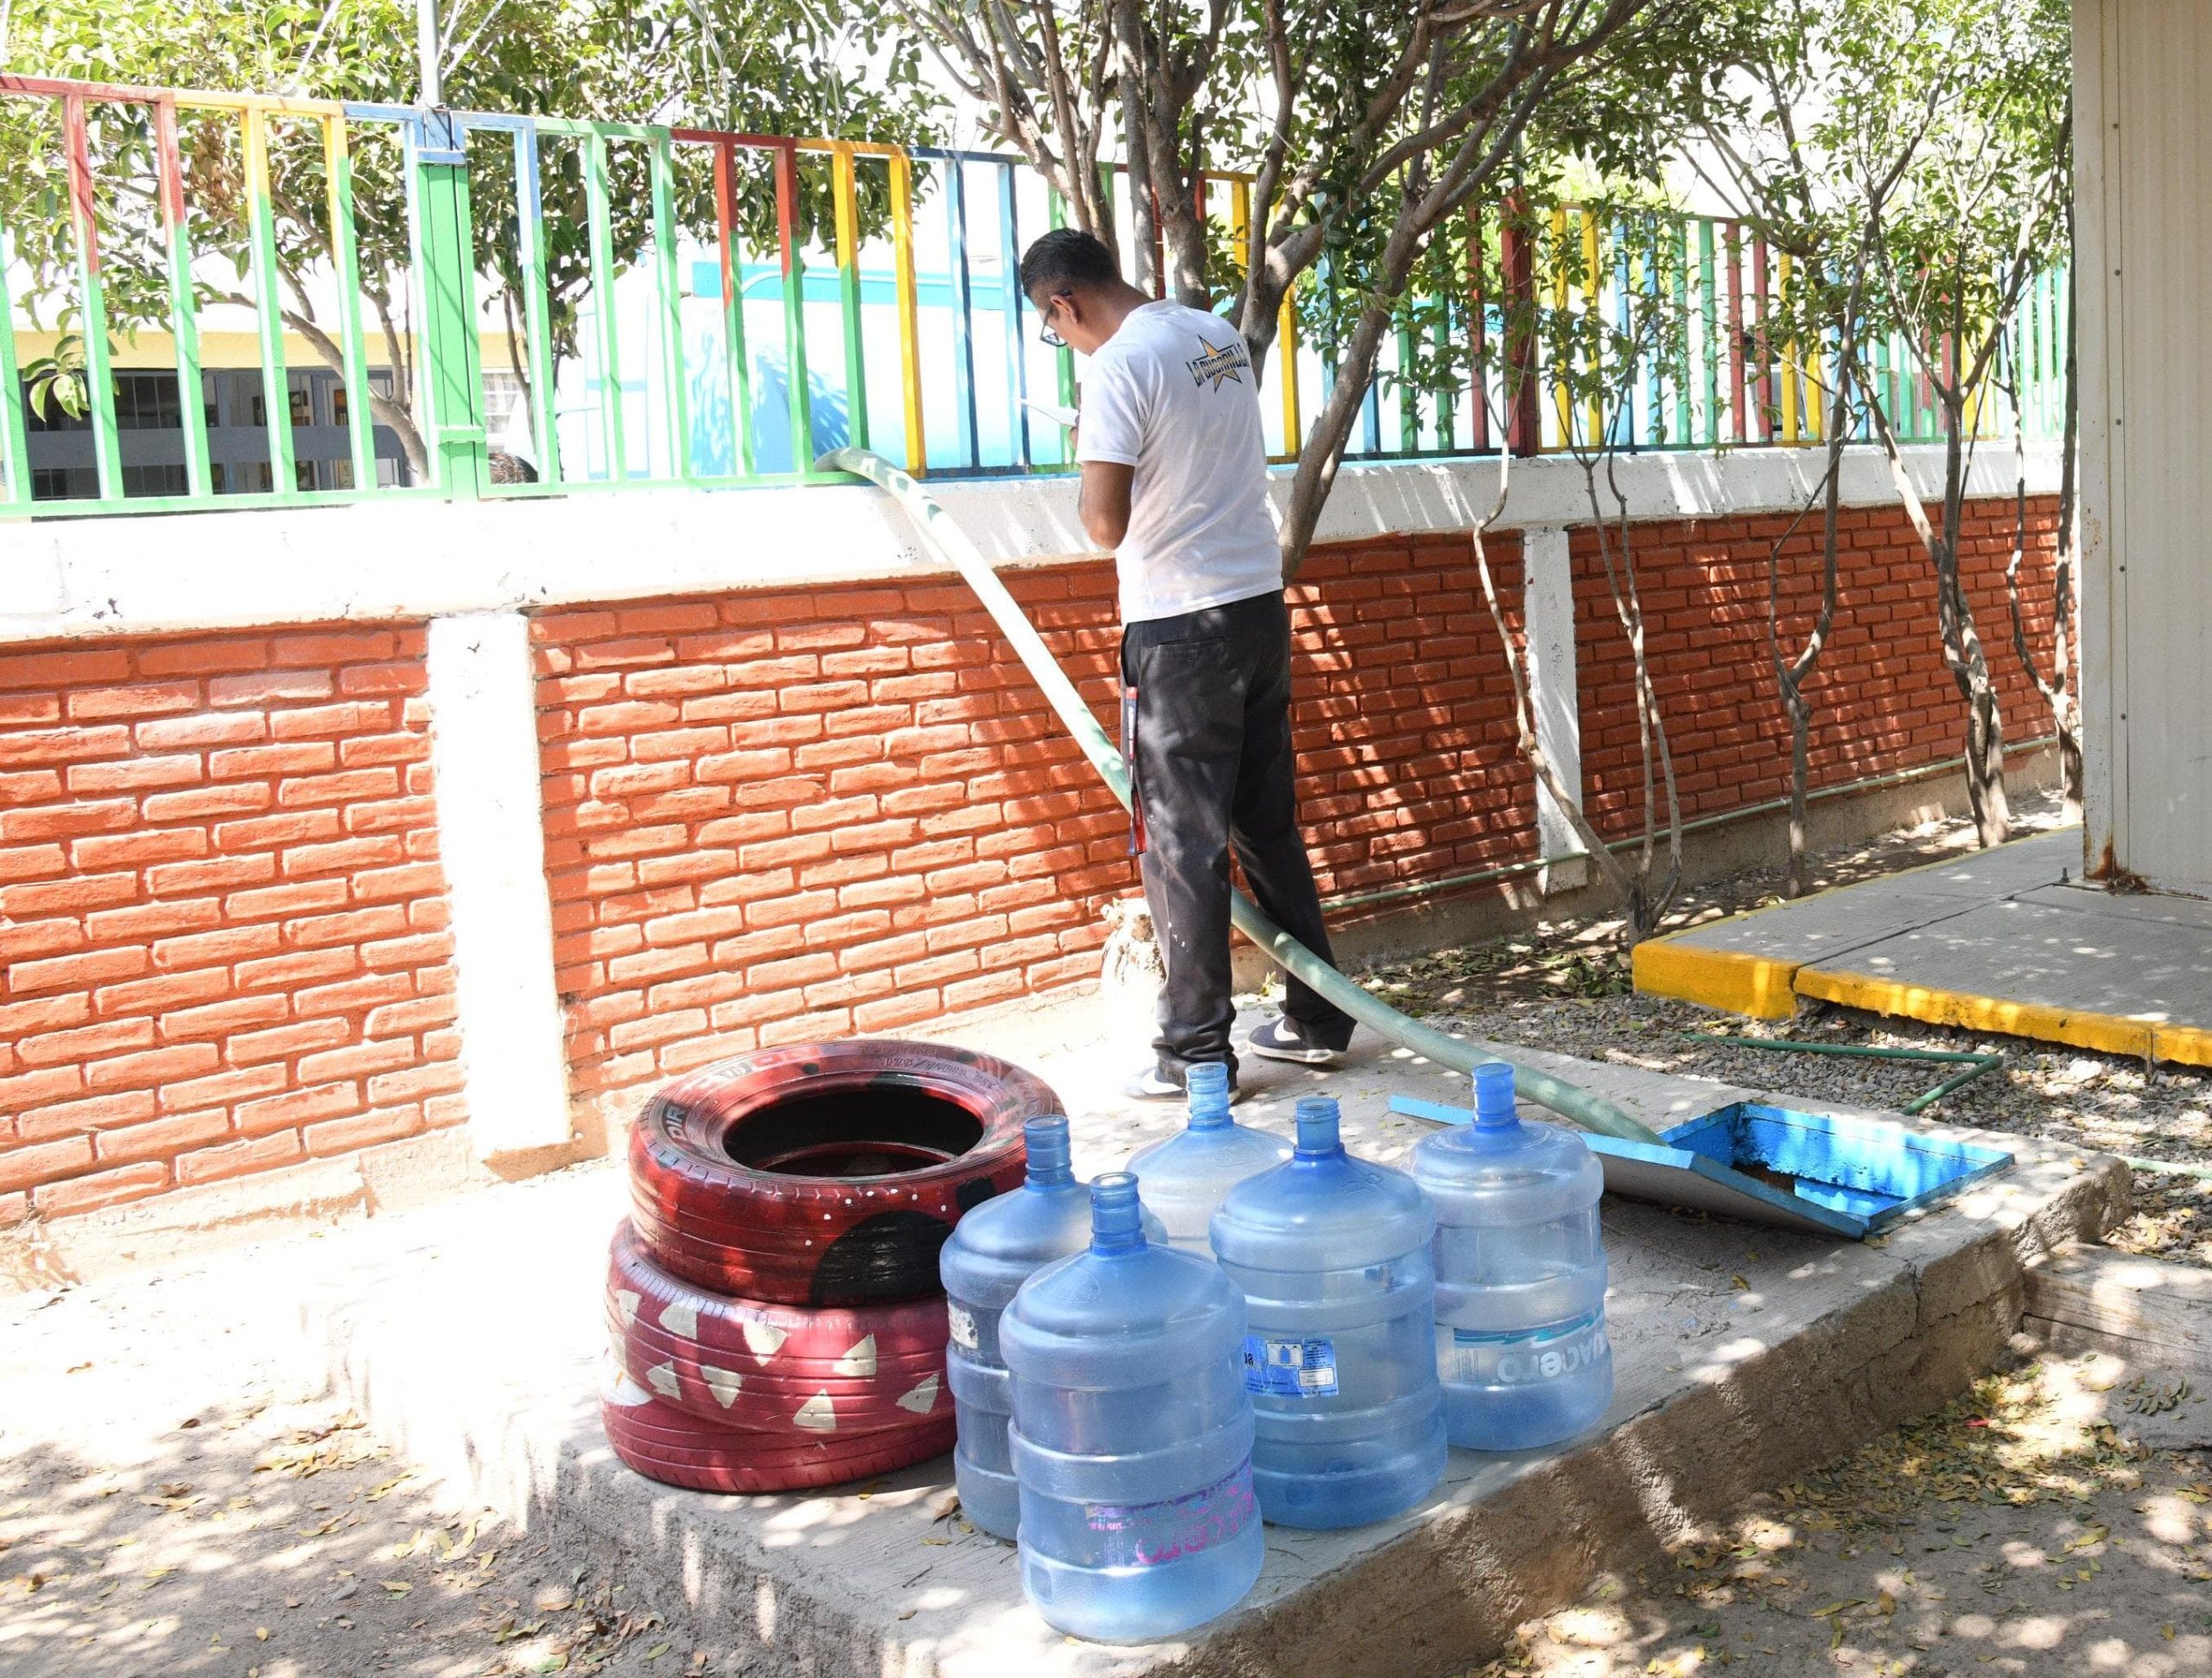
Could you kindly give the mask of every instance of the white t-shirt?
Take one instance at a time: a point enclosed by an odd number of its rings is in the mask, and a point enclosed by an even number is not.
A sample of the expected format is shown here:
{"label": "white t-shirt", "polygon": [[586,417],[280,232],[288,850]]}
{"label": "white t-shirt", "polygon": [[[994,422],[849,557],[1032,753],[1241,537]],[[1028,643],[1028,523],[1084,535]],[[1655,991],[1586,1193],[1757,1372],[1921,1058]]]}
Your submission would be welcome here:
{"label": "white t-shirt", "polygon": [[1243,336],[1226,320],[1172,302],[1158,301],[1136,308],[1090,361],[1083,387],[1077,459],[1134,466],[1129,526],[1116,554],[1121,613],[1125,624],[1166,617],[1278,591],[1282,588],[1281,550],[1268,503],[1266,456],[1256,385]]}

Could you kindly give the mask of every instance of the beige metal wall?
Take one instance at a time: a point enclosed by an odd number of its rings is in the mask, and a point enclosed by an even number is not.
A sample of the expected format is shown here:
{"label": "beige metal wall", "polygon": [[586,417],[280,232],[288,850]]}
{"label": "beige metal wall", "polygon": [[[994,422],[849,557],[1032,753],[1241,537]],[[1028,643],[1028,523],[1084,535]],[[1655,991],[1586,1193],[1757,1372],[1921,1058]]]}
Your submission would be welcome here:
{"label": "beige metal wall", "polygon": [[2208,538],[2208,489],[2212,487],[2212,10],[2201,0],[2076,0],[2075,15],[2082,448],[2082,481],[2084,746],[2088,804],[2087,865],[2111,862],[2168,888],[2212,894],[2212,538]]}

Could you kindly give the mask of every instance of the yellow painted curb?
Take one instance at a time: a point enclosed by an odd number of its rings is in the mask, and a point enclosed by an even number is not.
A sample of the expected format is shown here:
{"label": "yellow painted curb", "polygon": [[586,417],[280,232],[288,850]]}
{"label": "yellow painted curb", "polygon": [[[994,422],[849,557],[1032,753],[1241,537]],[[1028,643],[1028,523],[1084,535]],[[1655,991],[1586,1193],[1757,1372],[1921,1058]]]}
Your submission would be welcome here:
{"label": "yellow painted curb", "polygon": [[1680,936],[1647,940],[1632,950],[1632,976],[1637,993],[1666,996],[1764,1020],[1785,1020],[1794,1015],[1797,1001],[1792,986],[1796,966],[1745,952],[1719,950],[1679,942]]}
{"label": "yellow painted curb", "polygon": [[2193,1027],[2156,1025],[2152,1027],[2152,1052],[2155,1058],[2171,1063],[2199,1066],[2212,1066],[2212,1030]]}
{"label": "yellow painted curb", "polygon": [[[2068,1009],[1912,984],[1894,979],[1807,967],[1797,969],[1795,982],[1798,994],[1885,1014],[2054,1042],[2107,1052],[2141,1057],[2152,1052],[2154,1028],[2151,1022],[2090,1011]],[[2212,1051],[2210,1041],[2198,1048]]]}

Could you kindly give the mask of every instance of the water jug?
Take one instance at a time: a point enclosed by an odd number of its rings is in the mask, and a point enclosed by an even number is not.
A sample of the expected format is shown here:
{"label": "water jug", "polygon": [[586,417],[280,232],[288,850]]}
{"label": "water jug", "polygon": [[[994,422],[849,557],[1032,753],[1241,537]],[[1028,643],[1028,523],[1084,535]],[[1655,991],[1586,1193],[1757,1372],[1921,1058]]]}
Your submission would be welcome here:
{"label": "water jug", "polygon": [[1475,1070],[1475,1122],[1424,1138],[1413,1152],[1412,1172],[1435,1211],[1436,1344],[1447,1432],[1452,1445],[1485,1451],[1516,1450],[1551,1444],[1573,1435],[1600,1418],[1611,1401],[1613,1372],[1603,1308],[1608,1272],[1601,1245],[1598,1205],[1603,1185],[1602,1168],[1577,1134],[1560,1127],[1518,1119],[1510,1064],[1488,1061]]}
{"label": "water jug", "polygon": [[[976,1526],[1001,1538],[1014,1539],[1018,1522],[1018,1493],[1006,1435],[1011,1407],[999,1340],[1000,1317],[1026,1278],[1044,1265],[1082,1250],[1091,1236],[1090,1191],[1071,1173],[1067,1118],[1055,1115],[1029,1120],[1025,1126],[1027,1178],[1019,1190],[983,1201],[963,1216],[940,1251],[940,1274],[946,1292],[950,1337],[947,1351],[949,1382],[959,1427],[954,1467],[963,1511]],[[1157,1219],[1147,1217],[1147,1238],[1166,1240]]]}
{"label": "water jug", "polygon": [[1160,1218],[1174,1246],[1210,1257],[1209,1220],[1230,1186],[1290,1157],[1290,1146],[1275,1135],[1236,1124],[1230,1115],[1225,1065],[1203,1062],[1186,1068],[1187,1125],[1181,1133],[1135,1151],[1128,1166],[1140,1179],[1144,1204]]}
{"label": "water jug", "polygon": [[1151,1641],[1196,1626],[1236,1605],[1259,1576],[1264,1545],[1252,1484],[1253,1408],[1241,1374],[1245,1303],[1217,1263],[1146,1238],[1134,1174],[1103,1174],[1091,1184],[1091,1237],[1088,1249],[1033,1273],[1000,1319],[1000,1343],[1012,1396],[1011,1456],[1019,1482],[1020,1572],[1028,1599],[1048,1624],[1066,1633],[1103,1642]]}
{"label": "water jug", "polygon": [[1447,1452],[1435,1352],[1433,1216],[1420,1188],[1402,1173],[1350,1157],[1339,1141],[1339,1104],[1330,1096],[1300,1099],[1294,1156],[1232,1188],[1211,1222],[1211,1243],[1226,1274],[1245,1294],[1249,1316],[1243,1374],[1255,1408],[1255,1490],[1266,1521],[1314,1529],[1359,1525],[1400,1512],[1431,1490],[1443,1474]]}

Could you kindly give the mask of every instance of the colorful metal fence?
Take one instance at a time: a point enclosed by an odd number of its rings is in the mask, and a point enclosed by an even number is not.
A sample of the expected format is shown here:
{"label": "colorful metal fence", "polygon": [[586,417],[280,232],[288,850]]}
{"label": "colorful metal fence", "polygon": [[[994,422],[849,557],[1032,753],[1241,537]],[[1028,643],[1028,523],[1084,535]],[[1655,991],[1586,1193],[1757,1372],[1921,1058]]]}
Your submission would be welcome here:
{"label": "colorful metal fence", "polygon": [[[1069,352],[1045,347],[1014,278],[1026,240],[1063,220],[1063,206],[1020,161],[991,153],[0,76],[0,113],[30,105],[51,121],[67,217],[43,227],[40,272],[17,253],[11,227],[41,207],[0,203],[0,271],[11,330],[0,333],[0,392],[24,390],[16,318],[75,321],[82,420],[21,397],[0,403],[0,512],[55,515],[201,509],[245,490],[264,502],[326,502],[374,494],[544,495],[656,483],[716,486],[810,481],[817,450],[858,442],[934,475],[1055,469],[1071,456],[1049,405],[1072,405],[1077,371]],[[1692,216],[1556,210],[1540,226],[1507,205],[1465,222],[1465,285],[1459,296],[1408,301],[1353,432],[1353,458],[1433,457],[1592,446],[1703,449],[1818,442],[1822,423],[1821,347],[1783,341],[1772,321],[1790,269],[1735,224]],[[1274,458],[1294,460],[1334,381],[1309,308],[1295,294],[1283,304],[1265,419]],[[2064,348],[2063,283],[2040,280],[2012,332],[2024,418],[2032,435],[2056,435]],[[251,322],[251,407],[254,473],[225,473],[210,434],[235,405],[200,398],[219,369],[203,350],[203,324],[218,315]],[[1201,198],[1231,264],[1252,259],[1252,180],[1210,175]],[[1873,355],[1904,435],[1930,435],[1937,416],[1901,341]],[[122,245],[159,248],[165,305],[119,319],[109,299]],[[143,364],[175,385],[152,424],[119,416],[117,381]],[[372,145],[395,158],[374,262],[357,160]],[[233,162],[240,207],[200,204],[192,189],[222,174]],[[41,467],[41,448],[90,466]],[[1583,329],[1548,334],[1531,318]],[[1992,405],[1977,423],[2010,428]]]}

